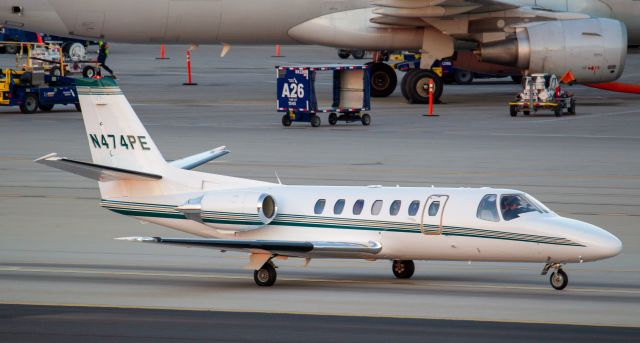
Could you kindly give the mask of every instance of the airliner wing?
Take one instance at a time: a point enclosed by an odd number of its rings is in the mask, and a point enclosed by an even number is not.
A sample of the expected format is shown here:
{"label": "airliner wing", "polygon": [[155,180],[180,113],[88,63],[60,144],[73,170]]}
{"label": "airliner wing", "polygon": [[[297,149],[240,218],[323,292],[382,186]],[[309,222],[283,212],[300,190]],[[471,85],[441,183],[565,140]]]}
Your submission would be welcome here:
{"label": "airliner wing", "polygon": [[241,251],[253,253],[268,253],[276,255],[299,257],[306,257],[310,256],[319,257],[332,257],[352,255],[374,255],[381,251],[382,247],[380,243],[372,241],[365,243],[341,242],[299,241],[255,240],[226,240],[216,239],[184,238],[139,237],[138,237],[124,237],[115,239],[135,242],[156,243],[181,246],[210,248],[220,250],[228,250]]}
{"label": "airliner wing", "polygon": [[373,5],[378,7],[373,12],[377,14],[386,16],[406,18],[443,17],[462,14],[481,13],[500,11],[518,8],[519,6],[513,4],[508,1],[480,0],[373,0]]}

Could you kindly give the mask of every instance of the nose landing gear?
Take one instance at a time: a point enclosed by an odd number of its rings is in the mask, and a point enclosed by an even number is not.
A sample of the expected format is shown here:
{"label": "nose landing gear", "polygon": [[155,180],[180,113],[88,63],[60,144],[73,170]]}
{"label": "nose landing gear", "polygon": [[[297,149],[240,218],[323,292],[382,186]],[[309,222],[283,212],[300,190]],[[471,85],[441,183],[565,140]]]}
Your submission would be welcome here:
{"label": "nose landing gear", "polygon": [[562,265],[559,263],[547,263],[542,270],[541,275],[546,275],[549,269],[555,269],[555,271],[551,273],[550,279],[550,283],[553,288],[557,290],[561,290],[565,289],[568,284],[568,276],[566,272],[562,269]]}

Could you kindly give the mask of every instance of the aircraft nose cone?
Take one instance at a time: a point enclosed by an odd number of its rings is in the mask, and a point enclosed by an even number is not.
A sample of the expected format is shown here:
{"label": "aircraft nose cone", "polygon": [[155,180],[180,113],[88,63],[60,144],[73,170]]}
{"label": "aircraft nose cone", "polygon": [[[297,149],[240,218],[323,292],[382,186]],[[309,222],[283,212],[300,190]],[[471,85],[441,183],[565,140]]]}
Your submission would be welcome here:
{"label": "aircraft nose cone", "polygon": [[607,233],[607,236],[599,237],[597,241],[593,243],[592,249],[594,250],[594,255],[596,255],[596,259],[602,259],[617,256],[622,250],[622,242],[615,236],[611,234]]}

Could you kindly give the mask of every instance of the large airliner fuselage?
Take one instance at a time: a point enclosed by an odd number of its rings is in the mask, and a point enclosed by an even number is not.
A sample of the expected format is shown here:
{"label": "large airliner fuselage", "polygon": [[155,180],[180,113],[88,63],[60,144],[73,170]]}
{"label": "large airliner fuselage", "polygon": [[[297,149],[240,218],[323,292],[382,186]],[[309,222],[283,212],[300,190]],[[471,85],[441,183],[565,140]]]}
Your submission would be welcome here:
{"label": "large airliner fuselage", "polygon": [[[325,15],[353,10],[373,7],[369,0],[339,0],[335,1],[305,0],[238,0],[112,0],[108,1],[96,0],[0,0],[0,17],[5,25],[60,35],[72,35],[135,43],[182,43],[217,44],[221,43],[236,44],[297,44],[302,43],[290,35],[290,30],[300,24]],[[583,13],[597,17],[618,19],[626,24],[629,34],[629,45],[640,45],[640,2],[632,0],[511,0],[501,2],[524,7],[540,8],[564,12]],[[21,7],[21,13],[11,13],[14,6]],[[358,20],[367,20],[370,18],[354,18]]]}

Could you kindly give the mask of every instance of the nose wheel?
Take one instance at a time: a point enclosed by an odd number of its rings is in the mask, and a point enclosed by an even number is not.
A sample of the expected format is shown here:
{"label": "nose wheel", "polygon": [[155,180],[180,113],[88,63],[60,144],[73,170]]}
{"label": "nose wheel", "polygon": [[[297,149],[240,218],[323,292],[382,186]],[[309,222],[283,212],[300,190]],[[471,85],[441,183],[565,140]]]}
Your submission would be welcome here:
{"label": "nose wheel", "polygon": [[568,281],[568,277],[566,273],[561,269],[558,269],[558,270],[552,273],[550,277],[550,283],[553,288],[557,290],[562,290],[567,287]]}
{"label": "nose wheel", "polygon": [[551,273],[550,278],[550,283],[553,288],[557,290],[561,290],[565,289],[568,284],[568,276],[566,272],[562,268],[561,264],[555,263],[556,264],[547,263],[543,269],[541,275],[546,275],[550,269],[555,269],[555,271]]}
{"label": "nose wheel", "polygon": [[413,260],[394,260],[392,264],[392,271],[396,278],[401,279],[407,279],[411,278],[415,270],[415,266]]}

